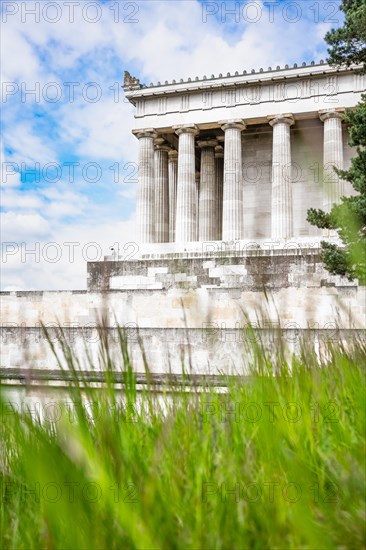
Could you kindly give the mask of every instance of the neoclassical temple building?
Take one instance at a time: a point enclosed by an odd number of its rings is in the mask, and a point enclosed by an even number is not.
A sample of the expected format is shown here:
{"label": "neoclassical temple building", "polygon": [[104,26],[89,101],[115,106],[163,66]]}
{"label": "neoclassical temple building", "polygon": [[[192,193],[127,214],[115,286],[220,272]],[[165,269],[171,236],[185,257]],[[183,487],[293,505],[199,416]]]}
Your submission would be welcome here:
{"label": "neoclassical temple building", "polygon": [[365,77],[357,74],[351,69],[337,69],[322,63],[264,70],[207,77],[145,85],[125,72],[124,90],[127,98],[136,108],[134,134],[139,142],[139,180],[137,192],[138,242],[143,243],[184,243],[198,241],[225,241],[268,238],[284,240],[319,235],[319,231],[306,222],[307,208],[320,206],[326,210],[344,194],[352,193],[352,188],[334,175],[333,166],[342,168],[348,165],[352,152],[348,146],[347,130],[342,122],[343,113],[356,105],[365,86]]}
{"label": "neoclassical temple building", "polygon": [[[21,372],[27,364],[36,379],[61,380],[57,363],[40,332],[40,323],[53,327],[59,322],[85,361],[85,342],[97,368],[103,369],[96,325],[102,317],[109,339],[110,350],[118,366],[122,360],[115,324],[129,331],[128,345],[133,368],[140,373],[145,373],[145,357],[151,370],[159,375],[169,372],[181,373],[183,363],[198,375],[247,372],[252,338],[246,339],[246,326],[251,323],[256,335],[273,350],[273,327],[278,327],[281,339],[294,350],[304,335],[317,349],[329,341],[346,340],[365,328],[366,306],[366,287],[359,286],[357,281],[331,275],[324,269],[320,254],[320,239],[337,239],[337,235],[325,234],[305,221],[309,207],[328,209],[342,196],[353,192],[351,186],[336,176],[333,167],[347,168],[353,153],[348,144],[348,136],[343,117],[346,110],[354,108],[366,88],[366,77],[358,75],[352,67],[338,69],[321,63],[214,76],[146,85],[125,71],[124,94],[135,107],[135,127],[133,131],[139,151],[139,171],[136,208],[138,232],[126,243],[120,235],[121,247],[100,261],[87,263],[87,291],[1,292],[3,325],[1,329],[3,361],[9,384],[30,374]],[[50,369],[42,377],[33,369]],[[142,356],[141,341],[147,356]]]}

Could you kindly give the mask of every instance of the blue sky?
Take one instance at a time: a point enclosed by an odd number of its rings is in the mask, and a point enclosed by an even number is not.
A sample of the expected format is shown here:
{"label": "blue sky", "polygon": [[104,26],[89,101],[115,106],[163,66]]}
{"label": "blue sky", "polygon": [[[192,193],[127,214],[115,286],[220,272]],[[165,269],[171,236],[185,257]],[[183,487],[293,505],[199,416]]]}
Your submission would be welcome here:
{"label": "blue sky", "polygon": [[53,289],[82,289],[86,287],[86,260],[107,254],[111,245],[134,241],[137,141],[130,132],[133,127],[133,107],[125,101],[120,87],[125,69],[145,83],[246,70],[326,59],[326,45],[323,38],[326,31],[341,24],[340,1],[281,0],[229,2],[214,2],[190,0],[145,0],[140,2],[94,1],[79,0],[71,6],[62,0],[50,2],[3,1],[1,50],[2,64],[2,114],[1,165],[2,290]]}

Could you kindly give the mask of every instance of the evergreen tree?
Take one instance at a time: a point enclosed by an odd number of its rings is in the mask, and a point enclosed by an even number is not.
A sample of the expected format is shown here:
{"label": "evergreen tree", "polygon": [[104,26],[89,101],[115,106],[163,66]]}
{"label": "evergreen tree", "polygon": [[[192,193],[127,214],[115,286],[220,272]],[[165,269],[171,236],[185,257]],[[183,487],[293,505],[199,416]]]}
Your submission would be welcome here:
{"label": "evergreen tree", "polygon": [[327,61],[332,65],[344,65],[348,66],[355,64],[363,65],[363,70],[366,71],[366,0],[343,0],[342,4],[340,8],[345,14],[345,21],[343,26],[337,29],[333,29],[325,35],[325,39],[328,45],[331,46],[328,50],[329,57]]}

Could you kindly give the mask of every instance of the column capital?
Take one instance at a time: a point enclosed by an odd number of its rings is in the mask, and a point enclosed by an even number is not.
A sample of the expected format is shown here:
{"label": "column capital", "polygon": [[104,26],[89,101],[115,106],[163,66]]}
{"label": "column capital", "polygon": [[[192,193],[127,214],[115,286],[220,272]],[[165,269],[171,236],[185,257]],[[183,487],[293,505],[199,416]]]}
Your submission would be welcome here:
{"label": "column capital", "polygon": [[155,150],[163,151],[168,152],[171,150],[171,146],[166,142],[164,138],[160,137],[156,137],[154,141]]}
{"label": "column capital", "polygon": [[212,138],[206,138],[208,139],[199,140],[197,143],[197,144],[199,148],[211,147],[213,148],[217,146],[218,145],[218,141],[216,139]]}
{"label": "column capital", "polygon": [[271,126],[275,126],[276,124],[281,123],[286,124],[290,126],[294,124],[295,122],[293,115],[291,113],[288,113],[284,114],[270,115],[266,117],[268,121]]}
{"label": "column capital", "polygon": [[245,130],[247,126],[244,120],[240,119],[230,119],[228,120],[218,121],[218,123],[221,127],[222,130],[225,131],[228,129],[233,129],[231,128],[242,130],[240,131]]}
{"label": "column capital", "polygon": [[158,135],[154,128],[146,128],[144,129],[136,129],[132,130],[132,132],[138,139],[146,137],[157,138]]}
{"label": "column capital", "polygon": [[197,126],[194,124],[180,124],[172,127],[175,132],[178,136],[185,133],[190,134],[197,135],[199,131]]}
{"label": "column capital", "polygon": [[215,147],[215,158],[224,158],[224,150],[222,146],[220,145],[219,145]]}
{"label": "column capital", "polygon": [[178,160],[178,151],[177,151],[174,149],[170,148],[170,150],[168,152],[169,161],[172,162],[177,162]]}
{"label": "column capital", "polygon": [[326,120],[333,119],[343,119],[343,117],[345,112],[345,108],[339,108],[335,109],[329,109],[321,110],[318,112],[320,120],[323,122]]}

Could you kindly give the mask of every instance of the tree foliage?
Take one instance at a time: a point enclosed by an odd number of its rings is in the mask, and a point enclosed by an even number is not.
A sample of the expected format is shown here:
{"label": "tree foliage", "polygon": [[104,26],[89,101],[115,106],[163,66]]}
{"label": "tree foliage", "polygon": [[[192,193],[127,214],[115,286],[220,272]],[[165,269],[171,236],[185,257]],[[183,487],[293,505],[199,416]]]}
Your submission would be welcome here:
{"label": "tree foliage", "polygon": [[[333,243],[322,241],[322,260],[330,273],[346,276],[351,280],[355,278],[359,279],[360,284],[366,284],[366,94],[363,94],[360,102],[355,109],[347,112],[344,119],[348,127],[350,139],[349,145],[356,148],[356,155],[352,158],[349,170],[342,170],[334,169],[338,177],[351,183],[357,194],[350,197],[342,197],[340,203],[333,206],[329,213],[313,208],[309,209],[307,219],[310,223],[318,227],[336,230],[344,246],[340,247]],[[366,0],[343,0],[341,8],[345,13],[344,27],[332,30],[324,37],[330,46],[328,63],[332,64],[349,66],[355,64],[361,65],[360,71],[366,74]]]}
{"label": "tree foliage", "polygon": [[344,65],[349,66],[352,64],[358,64],[363,65],[363,70],[366,70],[366,0],[343,0],[340,8],[345,14],[345,21],[343,26],[337,29],[333,29],[325,35],[325,40],[331,46],[328,50],[329,56],[328,63],[338,65]]}

